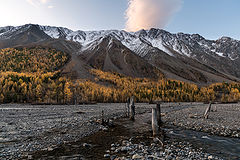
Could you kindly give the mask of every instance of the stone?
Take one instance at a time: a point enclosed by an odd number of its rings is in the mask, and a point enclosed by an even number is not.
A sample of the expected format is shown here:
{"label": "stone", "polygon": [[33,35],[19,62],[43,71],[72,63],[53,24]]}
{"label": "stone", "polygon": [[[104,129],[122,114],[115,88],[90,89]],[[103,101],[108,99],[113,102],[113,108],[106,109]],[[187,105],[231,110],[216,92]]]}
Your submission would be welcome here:
{"label": "stone", "polygon": [[152,143],[151,146],[153,146],[153,147],[157,145],[154,143]]}
{"label": "stone", "polygon": [[122,152],[126,152],[129,151],[130,148],[128,147],[122,147],[121,150]]}
{"label": "stone", "polygon": [[110,156],[110,154],[104,154],[104,158],[109,158]]}
{"label": "stone", "polygon": [[189,118],[197,118],[197,115],[193,114],[189,114]]}
{"label": "stone", "polygon": [[108,128],[104,127],[101,129],[104,131],[108,131]]}
{"label": "stone", "polygon": [[136,154],[132,156],[132,159],[142,159],[143,157],[137,154]]}
{"label": "stone", "polygon": [[129,153],[129,155],[133,155],[137,153],[134,151],[133,151]]}
{"label": "stone", "polygon": [[28,158],[29,160],[34,158],[33,157],[32,155],[28,155]]}
{"label": "stone", "polygon": [[101,119],[97,119],[96,122],[100,124],[102,121]]}
{"label": "stone", "polygon": [[115,147],[111,147],[111,149],[113,152],[116,148]]}
{"label": "stone", "polygon": [[114,160],[118,157],[116,155],[112,155],[110,158],[112,160]]}
{"label": "stone", "polygon": [[128,142],[129,141],[123,140],[122,143],[122,145],[126,145]]}
{"label": "stone", "polygon": [[113,152],[118,153],[119,151],[119,149],[117,149]]}
{"label": "stone", "polygon": [[90,147],[92,145],[85,143],[83,143],[83,147]]}
{"label": "stone", "polygon": [[115,145],[116,144],[111,144],[111,147],[114,147]]}
{"label": "stone", "polygon": [[213,156],[211,155],[209,156],[208,157],[209,160],[213,159]]}

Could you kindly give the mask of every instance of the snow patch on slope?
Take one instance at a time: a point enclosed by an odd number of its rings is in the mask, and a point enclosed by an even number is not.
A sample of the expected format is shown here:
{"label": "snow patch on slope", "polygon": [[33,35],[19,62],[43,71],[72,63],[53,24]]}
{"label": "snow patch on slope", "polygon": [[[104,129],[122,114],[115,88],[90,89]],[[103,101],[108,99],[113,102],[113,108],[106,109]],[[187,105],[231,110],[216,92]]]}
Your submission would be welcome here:
{"label": "snow patch on slope", "polygon": [[166,46],[166,44],[165,46],[163,42],[160,38],[159,40],[157,39],[148,39],[148,40],[151,44],[152,46],[157,48],[163,51],[169,55],[171,56],[175,56],[174,55]]}
{"label": "snow patch on slope", "polygon": [[59,38],[64,37],[64,38],[68,35],[72,33],[73,31],[66,28],[59,27],[43,26],[39,26],[42,31],[43,31],[52,38],[58,39]]}

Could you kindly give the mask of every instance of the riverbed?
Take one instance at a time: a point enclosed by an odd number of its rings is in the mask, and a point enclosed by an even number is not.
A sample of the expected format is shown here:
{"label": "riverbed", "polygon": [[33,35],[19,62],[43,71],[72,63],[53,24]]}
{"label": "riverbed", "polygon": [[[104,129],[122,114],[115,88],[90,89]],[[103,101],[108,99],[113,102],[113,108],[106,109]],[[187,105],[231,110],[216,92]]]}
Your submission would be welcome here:
{"label": "riverbed", "polygon": [[[218,109],[217,113],[210,114],[210,119],[205,120],[200,117],[203,113],[207,105],[200,103],[166,103],[161,105],[162,113],[162,119],[165,125],[162,128],[165,135],[164,146],[159,146],[158,142],[154,142],[151,136],[151,108],[156,106],[153,104],[136,104],[136,110],[137,114],[135,123],[125,118],[126,114],[126,104],[105,104],[83,105],[55,105],[53,106],[9,104],[0,106],[0,114],[1,118],[0,125],[0,158],[15,159],[20,158],[37,159],[100,159],[123,158],[131,159],[140,155],[143,159],[147,156],[157,157],[166,159],[170,156],[177,156],[176,150],[180,153],[189,158],[196,156],[203,159],[215,158],[216,159],[239,159],[240,147],[239,139],[229,137],[217,136],[210,132],[192,131],[196,129],[172,123],[178,119],[181,123],[186,122],[187,126],[191,126],[192,122],[199,123],[204,126],[205,121],[212,121],[217,124],[229,125],[237,123],[239,119],[234,120],[236,116],[232,116],[230,121],[216,121],[216,118],[221,119],[225,119],[229,114],[229,112],[234,112],[234,115],[239,115],[238,104],[234,104],[234,108],[224,108],[222,104]],[[110,127],[101,125],[98,123],[101,118],[102,111],[104,111],[105,118],[111,120],[115,126]],[[123,153],[115,151],[124,146],[123,145],[128,145],[133,149]],[[138,149],[139,145],[152,153],[141,154],[145,152],[143,148],[142,152]],[[230,109],[225,116],[224,111]],[[189,114],[197,115],[199,117],[195,117]],[[238,132],[238,127],[233,129]],[[186,109],[188,114],[184,114]],[[197,108],[198,112],[194,112]],[[126,141],[126,143],[121,142]]]}

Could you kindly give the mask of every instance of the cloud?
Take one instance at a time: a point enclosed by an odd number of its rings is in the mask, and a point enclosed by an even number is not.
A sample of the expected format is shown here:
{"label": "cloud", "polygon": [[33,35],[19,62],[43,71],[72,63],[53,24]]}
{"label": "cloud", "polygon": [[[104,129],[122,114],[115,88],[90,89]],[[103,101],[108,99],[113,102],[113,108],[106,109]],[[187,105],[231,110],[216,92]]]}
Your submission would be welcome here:
{"label": "cloud", "polygon": [[143,29],[157,28],[161,28],[165,27],[173,15],[181,8],[182,0],[129,0],[128,7],[126,11],[126,20],[125,29],[128,31],[137,31]]}
{"label": "cloud", "polygon": [[45,4],[49,2],[51,0],[26,0],[28,3],[35,7],[39,7],[41,4]]}
{"label": "cloud", "polygon": [[53,9],[54,7],[55,6],[50,6],[52,5],[48,6],[49,9]]}
{"label": "cloud", "polygon": [[39,4],[35,2],[37,1],[33,0],[26,0],[28,3],[35,7],[37,7]]}
{"label": "cloud", "polygon": [[40,0],[42,4],[43,2],[44,4],[48,2],[49,1],[51,0]]}

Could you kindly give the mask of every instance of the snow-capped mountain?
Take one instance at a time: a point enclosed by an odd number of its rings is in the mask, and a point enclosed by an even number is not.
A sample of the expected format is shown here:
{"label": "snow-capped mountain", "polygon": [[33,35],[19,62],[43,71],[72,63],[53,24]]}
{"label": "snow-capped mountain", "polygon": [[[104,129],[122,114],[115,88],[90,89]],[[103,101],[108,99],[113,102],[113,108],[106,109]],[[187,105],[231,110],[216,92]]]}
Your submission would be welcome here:
{"label": "snow-capped mountain", "polygon": [[[83,46],[89,45],[92,42],[97,41],[101,39],[106,37],[110,37],[118,40],[122,42],[122,44],[142,57],[146,56],[146,53],[151,49],[157,48],[165,52],[171,56],[177,56],[181,55],[198,59],[199,55],[196,55],[196,52],[206,53],[211,56],[216,57],[218,56],[228,58],[232,60],[238,59],[240,54],[240,41],[232,39],[228,37],[223,37],[215,41],[211,40],[208,40],[197,34],[186,34],[182,33],[172,34],[164,30],[159,29],[141,30],[137,32],[127,32],[123,30],[113,30],[91,31],[73,31],[69,29],[61,27],[43,26],[39,26],[39,28],[52,38],[57,39],[61,38],[79,43]],[[0,38],[3,39],[4,38],[9,39],[13,33],[15,34],[26,31],[26,30],[33,25],[29,24],[27,25],[15,27],[11,26],[4,27],[0,27]]]}
{"label": "snow-capped mountain", "polygon": [[[240,41],[227,37],[223,37],[217,40],[208,40],[197,34],[187,34],[181,33],[173,34],[164,30],[160,29],[141,30],[137,32],[127,32],[123,30],[112,30],[90,31],[80,31],[82,30],[75,31],[61,27],[44,26],[28,24],[22,26],[12,27],[14,26],[0,27],[0,48],[9,47],[31,43],[31,42],[43,44],[46,40],[62,40],[75,43],[81,46],[75,53],[81,54],[85,52],[94,51],[98,49],[103,40],[109,39],[108,43],[111,45],[117,41],[127,49],[146,60],[151,64],[157,67],[164,72],[173,74],[182,73],[177,76],[186,75],[184,79],[189,75],[193,77],[197,74],[199,78],[206,72],[216,72],[219,74],[224,74],[222,78],[229,75],[240,78],[240,71],[239,67],[240,61]],[[188,72],[184,71],[189,69],[189,65],[193,68]],[[203,72],[198,73],[199,70],[203,70]],[[65,43],[64,46],[68,46]],[[106,47],[109,45],[103,45]]]}
{"label": "snow-capped mountain", "polygon": [[40,26],[41,29],[48,35],[53,38],[65,38],[65,39],[81,43],[84,46],[99,39],[107,37],[111,37],[120,41],[128,48],[135,52],[141,56],[144,57],[149,49],[152,49],[152,47],[157,48],[165,52],[171,56],[177,56],[177,54],[194,58],[198,56],[195,53],[200,51],[206,53],[211,56],[219,56],[231,59],[232,60],[239,58],[240,52],[240,41],[235,40],[228,37],[223,37],[215,41],[206,39],[197,34],[184,34],[182,33],[172,34],[166,31],[159,29],[142,30],[137,32],[127,32],[123,30],[113,30],[91,31],[73,31],[66,28],[58,27]]}

